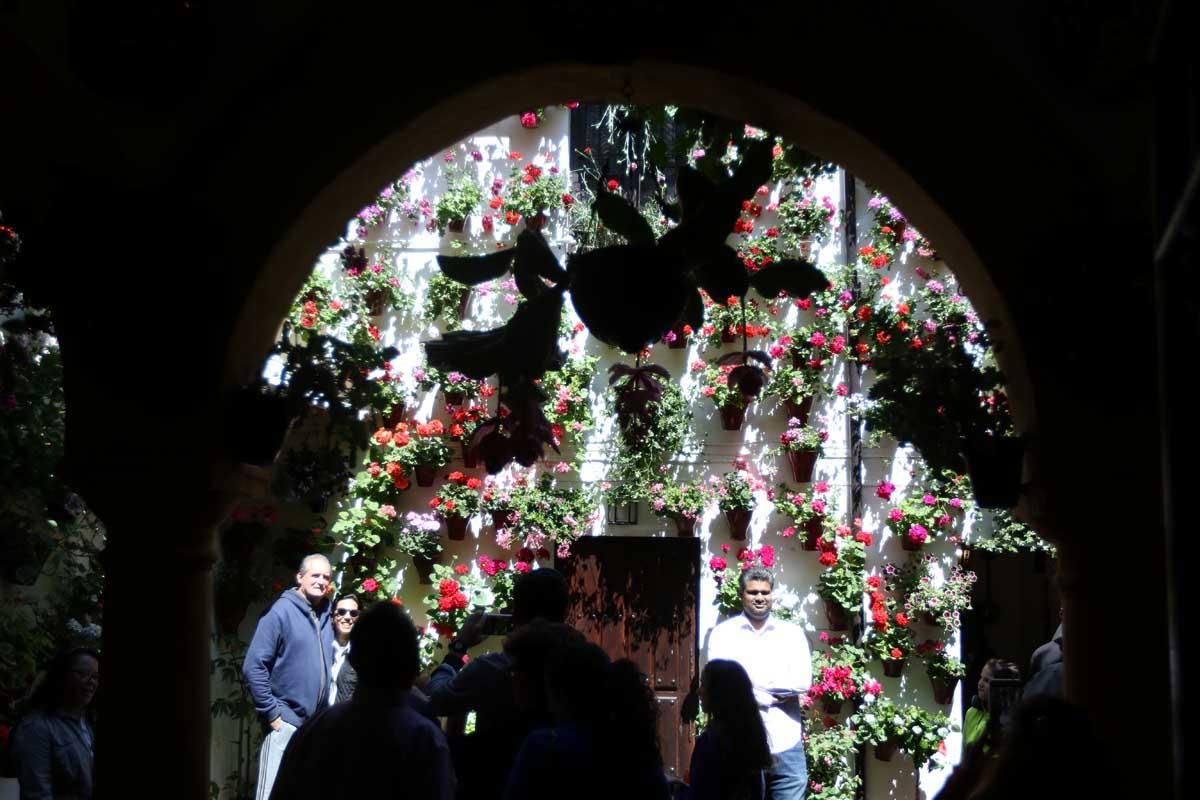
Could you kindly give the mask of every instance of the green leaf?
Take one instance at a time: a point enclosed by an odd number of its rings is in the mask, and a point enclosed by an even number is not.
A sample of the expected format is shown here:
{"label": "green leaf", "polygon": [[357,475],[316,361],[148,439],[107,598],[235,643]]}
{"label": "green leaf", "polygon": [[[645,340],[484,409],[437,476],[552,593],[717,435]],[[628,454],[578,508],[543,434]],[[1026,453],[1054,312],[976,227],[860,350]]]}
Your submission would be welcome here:
{"label": "green leaf", "polygon": [[636,208],[621,196],[611,192],[599,191],[593,202],[593,209],[599,216],[604,226],[625,238],[633,246],[652,246],[655,240],[653,232],[648,222],[641,215]]}

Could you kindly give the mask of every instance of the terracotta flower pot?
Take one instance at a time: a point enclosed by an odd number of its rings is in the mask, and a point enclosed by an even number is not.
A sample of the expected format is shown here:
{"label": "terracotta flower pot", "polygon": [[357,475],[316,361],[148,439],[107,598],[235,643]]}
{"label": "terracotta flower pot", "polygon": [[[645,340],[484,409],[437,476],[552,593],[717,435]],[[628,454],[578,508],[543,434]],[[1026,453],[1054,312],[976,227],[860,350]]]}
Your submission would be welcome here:
{"label": "terracotta flower pot", "polygon": [[944,705],[952,704],[955,687],[957,682],[948,682],[930,677],[935,702]]}
{"label": "terracotta flower pot", "polygon": [[798,483],[811,483],[818,455],[818,451],[788,451],[787,456],[790,463],[794,481]]}
{"label": "terracotta flower pot", "polygon": [[906,533],[900,536],[903,550],[911,552],[918,552],[922,550],[926,541],[915,540]]}
{"label": "terracotta flower pot", "polygon": [[814,397],[810,396],[797,403],[791,400],[785,401],[786,412],[789,419],[794,418],[798,420],[802,426],[807,423],[814,401]]}
{"label": "terracotta flower pot", "polygon": [[432,465],[427,465],[423,464],[415,466],[415,473],[417,485],[421,487],[431,487],[435,480],[437,468]]}
{"label": "terracotta flower pot", "polygon": [[493,527],[497,530],[509,527],[509,521],[510,509],[492,510],[491,513]]}
{"label": "terracotta flower pot", "polygon": [[532,216],[525,217],[525,225],[528,230],[535,231],[541,231],[547,222],[547,216],[544,212],[540,212]]}
{"label": "terracotta flower pot", "polygon": [[472,469],[477,467],[478,463],[478,456],[477,449],[469,447],[465,441],[462,445],[463,460],[464,468]]}
{"label": "terracotta flower pot", "polygon": [[418,576],[418,580],[420,584],[428,585],[432,583],[433,568],[436,562],[434,558],[422,556],[413,556],[413,564]]}
{"label": "terracotta flower pot", "polygon": [[875,745],[874,750],[875,758],[882,761],[891,761],[895,754],[897,749],[897,743],[890,739],[886,741]]}
{"label": "terracotta flower pot", "polygon": [[446,404],[452,406],[461,406],[465,400],[465,391],[454,389],[445,389],[443,392]]}
{"label": "terracotta flower pot", "polygon": [[368,293],[365,298],[366,303],[369,315],[374,317],[381,316],[386,310],[389,291],[382,289],[375,289]]}
{"label": "terracotta flower pot", "polygon": [[723,430],[730,431],[736,431],[740,430],[744,421],[746,408],[743,406],[730,406],[721,406],[720,411]]}
{"label": "terracotta flower pot", "polygon": [[841,713],[844,701],[840,700],[834,700],[827,697],[822,697],[821,704],[825,713],[831,715],[836,715]]}
{"label": "terracotta flower pot", "polygon": [[731,537],[736,540],[746,540],[748,526],[752,515],[752,511],[745,509],[737,509],[724,512],[730,529]]}
{"label": "terracotta flower pot", "polygon": [[454,233],[461,233],[465,230],[466,219],[461,219],[459,220],[451,220],[447,222],[447,230]]}
{"label": "terracotta flower pot", "polygon": [[805,534],[801,544],[802,549],[806,551],[818,551],[820,539],[824,531],[823,523],[821,518],[815,518],[805,521],[804,527]]}
{"label": "terracotta flower pot", "polygon": [[695,527],[697,521],[695,517],[688,518],[688,517],[681,516],[673,518],[676,528],[678,537],[695,537]]}
{"label": "terracotta flower pot", "polygon": [[727,344],[737,342],[737,333],[729,330],[728,325],[722,332],[720,338],[722,342]]}
{"label": "terracotta flower pot", "polygon": [[445,517],[448,539],[456,541],[460,541],[465,539],[469,519],[453,515]]}
{"label": "terracotta flower pot", "polygon": [[903,659],[884,659],[882,662],[885,676],[893,678],[901,677],[905,663]]}
{"label": "terracotta flower pot", "polygon": [[833,631],[846,631],[849,629],[850,615],[848,611],[839,604],[825,599],[824,606],[825,615],[829,625],[829,629]]}

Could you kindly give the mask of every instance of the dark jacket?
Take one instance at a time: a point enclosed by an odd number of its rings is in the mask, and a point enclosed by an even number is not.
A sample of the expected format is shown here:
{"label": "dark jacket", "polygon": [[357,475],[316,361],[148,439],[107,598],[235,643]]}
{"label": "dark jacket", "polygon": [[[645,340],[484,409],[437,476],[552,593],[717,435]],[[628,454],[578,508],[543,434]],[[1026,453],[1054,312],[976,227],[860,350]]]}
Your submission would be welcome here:
{"label": "dark jacket", "polygon": [[356,689],[358,681],[356,671],[347,657],[340,667],[336,681],[337,690],[336,699],[338,703],[346,702],[352,699]]}
{"label": "dark jacket", "polygon": [[298,727],[325,703],[328,694],[331,651],[334,636],[330,620],[330,601],[324,600],[316,610],[294,589],[284,591],[260,619],[244,660],[242,674],[260,719],[265,725],[278,718]]}
{"label": "dark jacket", "polygon": [[34,711],[24,718],[13,733],[12,748],[22,800],[51,800],[55,798],[77,798],[87,800],[92,797],[93,754],[91,745],[93,734],[89,723],[52,711]]}

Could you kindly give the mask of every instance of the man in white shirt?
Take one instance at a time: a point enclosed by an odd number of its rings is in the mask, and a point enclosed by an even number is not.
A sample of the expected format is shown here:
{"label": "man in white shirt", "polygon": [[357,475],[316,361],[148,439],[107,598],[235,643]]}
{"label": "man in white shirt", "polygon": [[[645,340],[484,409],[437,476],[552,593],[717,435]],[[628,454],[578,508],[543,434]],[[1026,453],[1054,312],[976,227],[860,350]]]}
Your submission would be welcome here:
{"label": "man in white shirt", "polygon": [[760,567],[752,567],[741,574],[739,583],[744,612],[717,625],[709,635],[708,660],[726,659],[738,662],[749,674],[767,732],[774,765],[766,774],[768,800],[803,800],[807,786],[807,767],[803,744],[802,708],[800,698],[810,686],[812,673],[811,656],[806,634],[800,626],[771,618],[774,578],[770,572]]}

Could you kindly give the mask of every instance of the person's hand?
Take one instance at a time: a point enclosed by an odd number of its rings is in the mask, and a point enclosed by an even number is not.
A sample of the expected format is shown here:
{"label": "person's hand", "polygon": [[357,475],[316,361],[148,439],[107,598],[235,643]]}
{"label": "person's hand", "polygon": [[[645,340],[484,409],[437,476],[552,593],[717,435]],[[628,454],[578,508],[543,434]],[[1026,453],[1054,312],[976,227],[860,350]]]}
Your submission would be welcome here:
{"label": "person's hand", "polygon": [[454,638],[453,643],[464,649],[468,649],[479,644],[484,640],[483,625],[485,616],[485,612],[477,612],[470,615],[464,622],[462,627]]}
{"label": "person's hand", "polygon": [[270,722],[270,725],[273,731],[279,731],[282,726],[282,718],[278,717]]}

